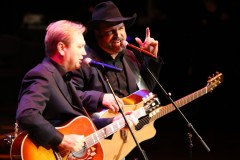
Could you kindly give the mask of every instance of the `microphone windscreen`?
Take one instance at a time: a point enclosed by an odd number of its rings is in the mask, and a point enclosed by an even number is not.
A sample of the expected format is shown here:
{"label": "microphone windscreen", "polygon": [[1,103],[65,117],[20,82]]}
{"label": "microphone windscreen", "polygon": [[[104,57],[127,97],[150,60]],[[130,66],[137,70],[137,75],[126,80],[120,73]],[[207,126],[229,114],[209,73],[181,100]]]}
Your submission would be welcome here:
{"label": "microphone windscreen", "polygon": [[120,44],[122,48],[126,48],[128,44],[128,42],[124,40],[120,42],[122,43]]}
{"label": "microphone windscreen", "polygon": [[89,65],[92,60],[91,58],[84,58],[83,60],[83,64],[84,63]]}

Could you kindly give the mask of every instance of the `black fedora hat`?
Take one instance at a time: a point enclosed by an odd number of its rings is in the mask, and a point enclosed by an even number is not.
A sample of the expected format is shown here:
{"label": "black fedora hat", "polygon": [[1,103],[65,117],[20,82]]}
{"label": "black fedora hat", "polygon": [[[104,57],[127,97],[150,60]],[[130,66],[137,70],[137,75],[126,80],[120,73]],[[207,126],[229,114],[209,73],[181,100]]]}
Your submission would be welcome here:
{"label": "black fedora hat", "polygon": [[92,19],[85,24],[87,28],[91,29],[95,28],[96,25],[100,22],[119,23],[123,22],[125,24],[126,28],[129,28],[135,21],[137,16],[135,12],[132,17],[123,17],[117,6],[111,1],[105,1],[107,2],[102,2],[96,5],[93,10],[92,15]]}

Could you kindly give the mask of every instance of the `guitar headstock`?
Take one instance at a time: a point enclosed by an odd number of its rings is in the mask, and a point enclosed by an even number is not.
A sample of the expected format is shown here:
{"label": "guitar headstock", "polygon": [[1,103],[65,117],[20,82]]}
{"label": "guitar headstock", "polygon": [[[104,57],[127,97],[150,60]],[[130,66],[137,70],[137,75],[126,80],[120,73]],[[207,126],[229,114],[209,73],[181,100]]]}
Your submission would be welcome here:
{"label": "guitar headstock", "polygon": [[152,115],[151,111],[152,113],[156,108],[160,107],[160,102],[156,96],[155,98],[155,94],[154,96],[151,97],[151,96],[145,99],[144,102],[143,107],[141,107],[134,111],[134,115],[138,118],[139,118],[143,117],[147,115],[149,116],[150,112]]}
{"label": "guitar headstock", "polygon": [[210,76],[209,75],[208,80],[207,83],[208,81],[207,86],[207,92],[212,92],[217,86],[223,82],[223,74],[218,72],[216,72],[216,74],[212,76]]}

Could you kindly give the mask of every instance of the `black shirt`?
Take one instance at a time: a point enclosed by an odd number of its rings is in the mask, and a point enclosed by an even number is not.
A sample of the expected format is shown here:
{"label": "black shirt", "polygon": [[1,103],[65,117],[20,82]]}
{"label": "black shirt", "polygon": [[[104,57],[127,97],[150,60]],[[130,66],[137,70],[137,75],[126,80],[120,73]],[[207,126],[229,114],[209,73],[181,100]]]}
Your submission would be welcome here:
{"label": "black shirt", "polygon": [[124,69],[120,72],[115,72],[109,71],[106,73],[109,81],[114,92],[119,98],[125,97],[129,95],[129,90],[127,82],[127,79],[124,66],[123,63],[123,57],[124,55],[121,51],[115,58],[114,60],[110,55],[105,53],[104,60],[107,64],[113,65],[119,68],[120,68]]}

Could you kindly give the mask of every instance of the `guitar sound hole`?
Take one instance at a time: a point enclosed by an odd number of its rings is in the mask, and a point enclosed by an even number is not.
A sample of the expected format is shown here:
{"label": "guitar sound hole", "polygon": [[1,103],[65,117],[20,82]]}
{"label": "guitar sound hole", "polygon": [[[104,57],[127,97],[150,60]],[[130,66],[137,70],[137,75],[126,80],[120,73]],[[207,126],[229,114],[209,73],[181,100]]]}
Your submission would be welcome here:
{"label": "guitar sound hole", "polygon": [[72,154],[75,158],[79,158],[83,157],[85,153],[87,148],[86,145],[86,143],[83,148],[80,150],[76,152],[72,152]]}

